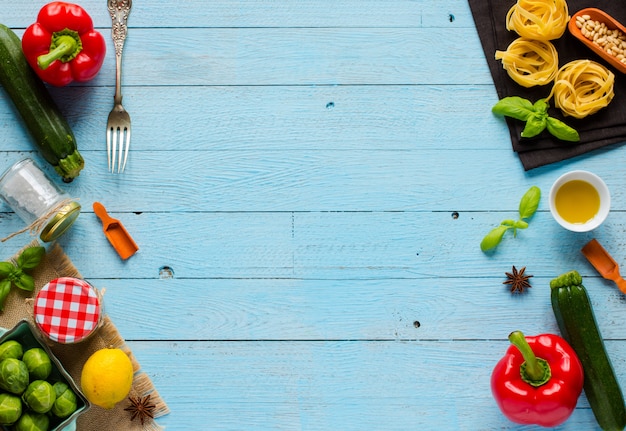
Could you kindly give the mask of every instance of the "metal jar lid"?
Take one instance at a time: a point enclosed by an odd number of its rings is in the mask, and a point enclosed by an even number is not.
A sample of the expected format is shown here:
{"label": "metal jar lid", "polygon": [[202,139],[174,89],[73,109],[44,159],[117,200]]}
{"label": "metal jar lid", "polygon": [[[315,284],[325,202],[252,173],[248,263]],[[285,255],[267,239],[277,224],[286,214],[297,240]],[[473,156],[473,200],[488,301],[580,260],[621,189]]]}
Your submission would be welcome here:
{"label": "metal jar lid", "polygon": [[60,209],[47,224],[40,234],[40,239],[45,242],[49,242],[58,238],[69,229],[79,215],[81,208],[80,204],[74,201],[72,201]]}

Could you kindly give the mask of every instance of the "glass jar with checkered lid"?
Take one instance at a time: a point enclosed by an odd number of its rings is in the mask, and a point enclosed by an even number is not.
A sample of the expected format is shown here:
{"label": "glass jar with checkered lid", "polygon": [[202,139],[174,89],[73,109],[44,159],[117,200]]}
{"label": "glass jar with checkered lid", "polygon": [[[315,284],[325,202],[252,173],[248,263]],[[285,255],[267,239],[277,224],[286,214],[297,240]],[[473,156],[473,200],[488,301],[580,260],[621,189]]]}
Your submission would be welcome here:
{"label": "glass jar with checkered lid", "polygon": [[62,277],[50,281],[38,292],[34,304],[34,316],[36,325],[45,336],[56,342],[64,344],[72,344],[85,340],[97,330],[101,325],[104,317],[101,293],[89,283],[81,279],[70,277]]}

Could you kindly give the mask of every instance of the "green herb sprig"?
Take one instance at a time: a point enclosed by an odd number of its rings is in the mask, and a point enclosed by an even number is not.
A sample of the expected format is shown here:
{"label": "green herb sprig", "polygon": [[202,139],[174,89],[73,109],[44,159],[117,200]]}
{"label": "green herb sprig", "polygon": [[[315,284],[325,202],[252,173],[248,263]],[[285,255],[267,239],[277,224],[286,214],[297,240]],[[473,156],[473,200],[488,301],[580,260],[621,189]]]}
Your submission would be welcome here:
{"label": "green herb sprig", "polygon": [[34,278],[27,272],[37,267],[45,254],[45,248],[41,246],[35,246],[24,249],[17,259],[15,265],[10,262],[0,262],[0,311],[4,310],[4,304],[13,284],[20,289],[27,291],[34,291]]}
{"label": "green herb sprig", "polygon": [[547,99],[540,99],[533,104],[528,100],[518,96],[506,97],[497,102],[492,109],[493,113],[509,117],[526,122],[525,126],[520,137],[529,138],[539,135],[545,128],[554,136],[562,141],[576,142],[580,141],[580,137],[577,131],[563,122],[553,117],[549,116],[548,112],[549,104]]}
{"label": "green herb sprig", "polygon": [[512,228],[514,236],[516,238],[517,229],[525,229],[529,226],[527,220],[531,218],[537,211],[541,195],[540,189],[533,185],[523,196],[520,201],[518,210],[519,214],[519,220],[507,219],[502,221],[500,225],[490,231],[482,240],[480,246],[482,251],[484,252],[494,248],[501,242],[506,232]]}

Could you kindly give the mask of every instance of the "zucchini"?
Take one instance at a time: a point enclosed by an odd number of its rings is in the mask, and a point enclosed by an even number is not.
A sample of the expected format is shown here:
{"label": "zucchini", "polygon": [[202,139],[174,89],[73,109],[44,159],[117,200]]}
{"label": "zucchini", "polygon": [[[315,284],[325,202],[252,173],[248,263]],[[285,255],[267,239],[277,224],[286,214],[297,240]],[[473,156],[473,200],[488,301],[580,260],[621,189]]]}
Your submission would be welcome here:
{"label": "zucchini", "polygon": [[584,390],[595,417],[601,428],[606,431],[622,431],[626,426],[626,409],[623,395],[604,345],[587,292],[582,283],[582,278],[577,271],[570,271],[550,281],[552,308],[562,335],[575,350],[583,366],[584,374]]}
{"label": "zucchini", "polygon": [[84,165],[84,159],[78,151],[76,142],[73,132],[41,80],[30,67],[26,60],[22,50],[21,41],[13,31],[0,23],[0,83],[15,105],[25,124],[38,150],[45,160],[52,165],[65,182],[69,182],[78,176]]}

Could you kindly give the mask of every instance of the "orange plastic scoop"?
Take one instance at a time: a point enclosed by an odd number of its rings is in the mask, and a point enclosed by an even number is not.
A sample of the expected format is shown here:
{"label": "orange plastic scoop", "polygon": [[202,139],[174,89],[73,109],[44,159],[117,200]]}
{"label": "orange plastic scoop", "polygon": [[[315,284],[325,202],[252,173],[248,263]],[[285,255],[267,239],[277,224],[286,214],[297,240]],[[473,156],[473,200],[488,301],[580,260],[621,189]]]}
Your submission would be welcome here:
{"label": "orange plastic scoop", "polygon": [[111,244],[122,259],[127,259],[137,252],[139,248],[120,221],[109,216],[104,206],[98,202],[93,202],[93,209],[95,213],[102,222],[105,235]]}
{"label": "orange plastic scoop", "polygon": [[603,278],[614,281],[617,285],[621,292],[626,293],[626,281],[621,276],[619,272],[619,265],[596,239],[591,239],[581,250],[582,253],[600,274]]}

